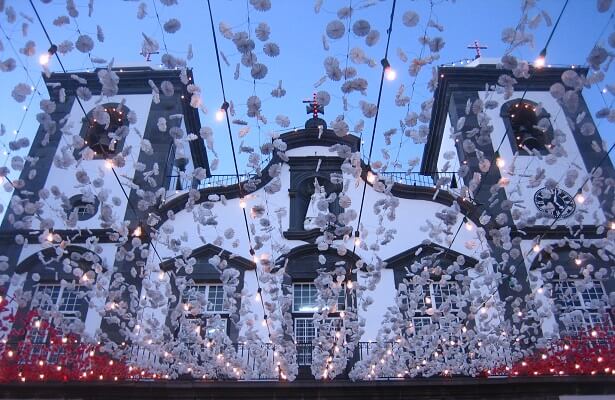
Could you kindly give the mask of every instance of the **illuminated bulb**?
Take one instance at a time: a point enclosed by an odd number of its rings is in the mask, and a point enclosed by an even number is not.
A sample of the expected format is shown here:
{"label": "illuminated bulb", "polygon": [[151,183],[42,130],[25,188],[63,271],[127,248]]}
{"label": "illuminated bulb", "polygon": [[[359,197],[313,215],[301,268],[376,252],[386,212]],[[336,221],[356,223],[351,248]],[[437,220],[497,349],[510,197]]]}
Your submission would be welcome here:
{"label": "illuminated bulb", "polygon": [[538,68],[542,68],[545,66],[546,60],[546,48],[542,50],[539,55],[534,62],[534,67]]}
{"label": "illuminated bulb", "polygon": [[473,226],[471,222],[470,221],[466,221],[464,225],[465,225],[466,230],[471,231],[473,228]]}
{"label": "illuminated bulb", "polygon": [[536,253],[540,252],[541,249],[539,244],[538,243],[533,246],[533,251]]}
{"label": "illuminated bulb", "polygon": [[140,226],[137,226],[133,232],[133,234],[136,238],[137,237],[141,236],[142,232],[142,230]]}
{"label": "illuminated bulb", "polygon": [[165,273],[161,271],[159,274],[159,280],[163,280],[165,276]]}
{"label": "illuminated bulb", "polygon": [[225,114],[224,110],[220,109],[216,112],[215,116],[216,120],[220,122],[221,121],[224,119]]}
{"label": "illuminated bulb", "polygon": [[585,198],[580,189],[576,194],[575,199],[578,202],[576,203],[583,204],[585,202]]}
{"label": "illuminated bulb", "polygon": [[9,357],[13,357],[14,354],[12,350],[10,350],[9,349],[8,354]]}
{"label": "illuminated bulb", "polygon": [[361,243],[361,241],[360,237],[355,237],[354,244],[355,246],[359,247]]}
{"label": "illuminated bulb", "polygon": [[106,160],[105,163],[105,167],[109,169],[112,169],[113,167],[113,162],[110,160]]}
{"label": "illuminated bulb", "polygon": [[265,319],[263,319],[261,323],[263,327],[264,326],[267,326],[267,320]]}
{"label": "illuminated bulb", "polygon": [[239,204],[240,208],[245,209],[246,205],[246,202],[244,198],[241,198],[239,202]]}
{"label": "illuminated bulb", "polygon": [[255,296],[255,299],[257,302],[261,300],[261,297],[260,292],[257,292]]}
{"label": "illuminated bulb", "polygon": [[611,230],[615,230],[615,222],[611,222],[610,227]]}
{"label": "illuminated bulb", "polygon": [[577,265],[581,265],[582,261],[580,258],[576,258],[575,260],[575,264]]}
{"label": "illuminated bulb", "polygon": [[350,280],[348,280],[346,284],[346,285],[348,289],[352,289],[353,287],[353,282]]}
{"label": "illuminated bulb", "polygon": [[367,181],[371,184],[373,184],[376,180],[376,176],[370,171],[368,171],[367,176]]}
{"label": "illuminated bulb", "polygon": [[397,74],[395,70],[391,67],[389,65],[389,67],[385,69],[385,76],[387,80],[392,81],[396,79]]}
{"label": "illuminated bulb", "polygon": [[257,255],[253,255],[253,262],[256,264],[258,264],[259,260],[259,257]]}
{"label": "illuminated bulb", "polygon": [[496,160],[496,164],[499,168],[503,168],[505,165],[505,160],[503,158],[499,157]]}
{"label": "illuminated bulb", "polygon": [[47,237],[47,241],[49,242],[53,242],[53,235],[50,231],[50,233],[48,233]]}
{"label": "illuminated bulb", "polygon": [[35,326],[37,329],[40,328],[41,324],[41,322],[42,321],[38,320],[35,322]]}
{"label": "illuminated bulb", "polygon": [[39,63],[44,66],[48,65],[50,60],[51,54],[50,56],[49,52],[44,52],[46,53],[42,53],[39,57]]}

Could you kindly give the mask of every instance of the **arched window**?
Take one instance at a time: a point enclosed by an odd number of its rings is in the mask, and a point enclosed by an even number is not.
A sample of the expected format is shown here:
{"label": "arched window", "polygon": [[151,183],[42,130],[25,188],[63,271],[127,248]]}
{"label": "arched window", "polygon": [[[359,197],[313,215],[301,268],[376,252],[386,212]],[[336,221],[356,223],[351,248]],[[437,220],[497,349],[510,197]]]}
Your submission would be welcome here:
{"label": "arched window", "polygon": [[122,150],[124,141],[129,132],[129,128],[128,113],[131,111],[125,106],[118,103],[105,103],[107,104],[97,106],[87,114],[87,118],[83,118],[83,125],[80,136],[84,139],[85,144],[96,153],[95,159],[104,159],[109,158],[117,154]]}
{"label": "arched window", "polygon": [[551,146],[554,135],[549,113],[543,108],[535,102],[524,99],[514,99],[506,103],[502,106],[500,115],[503,119],[506,131],[513,151],[518,151],[519,155],[531,155],[534,149],[542,154],[549,154],[549,150]]}
{"label": "arched window", "polygon": [[[347,284],[345,272],[349,266],[353,267],[358,258],[351,253],[340,257],[335,250],[320,252],[315,244],[296,247],[275,264],[280,265],[286,265],[286,272],[283,284],[283,292],[292,295],[292,304],[291,309],[293,324],[294,341],[297,349],[297,360],[300,376],[311,376],[312,357],[315,347],[319,345],[319,338],[351,342],[347,328],[348,316],[356,311],[356,301],[352,285]],[[326,258],[326,264],[321,264],[319,258],[320,254]],[[352,276],[351,281],[355,280],[357,276]]]}
{"label": "arched window", "polygon": [[[220,333],[227,335],[232,341],[236,341],[239,333],[236,323],[238,322],[238,311],[241,304],[241,292],[243,288],[245,271],[254,269],[254,265],[251,261],[237,256],[231,257],[231,253],[223,250],[213,245],[209,244],[193,251],[189,259],[185,260],[181,258],[165,261],[161,266],[162,270],[170,272],[172,279],[171,289],[173,296],[170,309],[175,310],[167,317],[167,325],[175,339],[185,342],[193,342],[200,338],[213,337]],[[210,259],[217,257],[226,265],[224,269],[226,275],[210,263]],[[224,286],[235,287],[234,293],[229,292]],[[237,271],[235,276],[228,273],[232,270]]]}
{"label": "arched window", "polygon": [[100,202],[96,196],[86,196],[79,194],[69,198],[64,206],[64,208],[69,218],[70,218],[74,212],[78,221],[84,221],[89,219],[95,216],[98,211],[99,206]]}

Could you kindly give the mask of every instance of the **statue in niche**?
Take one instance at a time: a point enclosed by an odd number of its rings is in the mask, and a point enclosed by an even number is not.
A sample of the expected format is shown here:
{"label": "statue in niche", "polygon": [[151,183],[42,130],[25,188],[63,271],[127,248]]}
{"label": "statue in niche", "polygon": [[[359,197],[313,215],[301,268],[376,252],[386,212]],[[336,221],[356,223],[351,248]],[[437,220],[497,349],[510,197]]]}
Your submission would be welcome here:
{"label": "statue in niche", "polygon": [[314,229],[319,227],[316,223],[316,219],[320,212],[318,208],[318,203],[322,200],[326,200],[326,194],[325,187],[320,185],[317,179],[314,177],[314,191],[310,198],[310,202],[307,209],[304,221],[304,230],[309,230]]}

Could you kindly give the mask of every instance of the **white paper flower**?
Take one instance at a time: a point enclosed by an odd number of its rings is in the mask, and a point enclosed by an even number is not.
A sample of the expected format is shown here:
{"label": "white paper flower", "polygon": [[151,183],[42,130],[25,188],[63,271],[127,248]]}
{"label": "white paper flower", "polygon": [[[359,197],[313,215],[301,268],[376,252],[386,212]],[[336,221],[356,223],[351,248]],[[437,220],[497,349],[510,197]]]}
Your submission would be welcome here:
{"label": "white paper flower", "polygon": [[171,34],[176,33],[181,27],[181,22],[177,19],[175,18],[171,18],[163,24],[163,27],[165,31]]}
{"label": "white paper flower", "polygon": [[362,100],[359,102],[361,110],[363,114],[366,118],[373,118],[376,114],[377,108],[375,104],[366,102]]}
{"label": "white paper flower", "polygon": [[53,24],[56,26],[62,26],[70,23],[70,21],[69,17],[65,16],[60,16],[53,20]]}
{"label": "white paper flower", "polygon": [[32,92],[31,86],[25,83],[18,83],[14,88],[11,93],[12,97],[18,102],[21,103],[25,101],[26,99]]}
{"label": "white paper flower", "polygon": [[375,45],[379,40],[380,38],[380,34],[378,30],[371,30],[367,35],[365,38],[365,42],[367,46],[371,47]]}
{"label": "white paper flower", "polygon": [[174,88],[173,84],[169,81],[166,81],[166,80],[161,83],[160,88],[165,96],[173,96],[174,94]]}
{"label": "white paper flower", "polygon": [[267,11],[271,8],[271,4],[270,0],[250,0],[250,4],[258,11]]}
{"label": "white paper flower", "polygon": [[263,48],[264,53],[267,55],[271,57],[276,57],[280,54],[280,50],[278,45],[276,43],[270,42],[271,43],[266,43]]}
{"label": "white paper flower", "polygon": [[13,71],[16,67],[16,61],[12,57],[0,62],[0,71],[3,72],[9,72]]}
{"label": "white paper flower", "polygon": [[86,35],[80,35],[75,43],[75,47],[81,52],[83,53],[87,53],[91,51],[92,50],[94,46],[94,42],[90,36]]}
{"label": "white paper flower", "polygon": [[221,34],[222,34],[224,38],[229,39],[229,40],[233,38],[233,34],[232,30],[230,26],[224,22],[220,22],[219,25],[219,30]]}
{"label": "white paper flower", "polygon": [[402,20],[404,25],[408,27],[413,27],[417,25],[419,21],[419,16],[416,12],[412,11],[408,11],[403,14]]}
{"label": "white paper flower", "polygon": [[251,71],[251,76],[255,79],[262,79],[267,75],[268,69],[264,64],[260,63],[257,63],[252,66]]}
{"label": "white paper flower", "polygon": [[141,2],[138,7],[137,14],[137,18],[141,20],[142,19],[147,15],[147,4],[143,2]]}
{"label": "white paper flower", "polygon": [[322,91],[318,91],[316,94],[316,99],[319,104],[323,106],[327,106],[330,102],[331,98],[328,92],[323,90]]}
{"label": "white paper flower", "polygon": [[254,95],[249,97],[246,104],[247,106],[247,115],[250,117],[254,117],[260,112],[261,106],[261,101],[259,97]]}
{"label": "white paper flower", "polygon": [[280,115],[276,116],[275,120],[278,125],[284,128],[288,127],[290,124],[290,120],[287,116],[283,115]]}
{"label": "white paper flower", "polygon": [[27,56],[33,56],[36,52],[36,46],[34,41],[29,40],[25,43],[24,47],[19,50],[21,53]]}
{"label": "white paper flower", "polygon": [[99,25],[97,25],[97,40],[102,43],[105,39],[105,36],[101,26]]}
{"label": "white paper flower", "polygon": [[58,53],[62,54],[62,55],[66,54],[70,52],[74,49],[74,46],[72,42],[68,40],[64,40],[66,41],[62,41],[58,46]]}
{"label": "white paper flower", "polygon": [[371,27],[368,21],[361,19],[359,20],[358,20],[353,23],[352,30],[354,34],[360,37],[366,36],[370,31]]}
{"label": "white paper flower", "polygon": [[341,21],[337,20],[333,20],[327,24],[326,31],[327,36],[331,39],[338,39],[344,36],[345,28],[344,24]]}
{"label": "white paper flower", "polygon": [[270,35],[270,29],[269,25],[265,22],[260,22],[256,28],[255,27],[255,32],[256,36],[259,40],[264,42],[268,40]]}

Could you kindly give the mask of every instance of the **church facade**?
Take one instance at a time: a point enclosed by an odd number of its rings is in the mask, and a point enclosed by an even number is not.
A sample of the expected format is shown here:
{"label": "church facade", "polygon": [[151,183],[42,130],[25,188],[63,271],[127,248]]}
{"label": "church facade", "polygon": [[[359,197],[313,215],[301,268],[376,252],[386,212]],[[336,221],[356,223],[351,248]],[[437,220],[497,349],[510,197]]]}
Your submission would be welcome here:
{"label": "church facade", "polygon": [[[55,367],[62,363],[48,350],[53,329],[63,338],[75,334],[129,370],[123,376],[108,367],[94,383],[70,381],[59,386],[43,379],[2,383],[3,397],[69,396],[100,398],[121,395],[170,397],[346,398],[350,396],[440,398],[556,398],[560,395],[615,393],[615,382],[609,368],[576,374],[574,370],[528,371],[523,362],[536,353],[550,358],[565,338],[598,336],[608,347],[612,342],[615,229],[613,187],[615,171],[581,94],[583,69],[546,68],[532,71],[531,77],[514,82],[510,72],[477,62],[467,67],[440,67],[430,115],[410,115],[405,119],[409,130],[429,120],[429,133],[419,171],[391,171],[362,157],[361,140],[353,135],[340,136],[316,115],[301,129],[278,135],[255,151],[267,162],[254,162],[252,175],[211,175],[208,160],[212,131],[200,124],[197,111],[199,94],[190,71],[138,68],[106,71],[118,77],[118,92],[100,102],[99,72],[78,75],[53,74],[46,80],[53,106],[47,104],[38,118],[42,121],[1,226],[3,268],[1,278],[4,319],[2,352]],[[28,362],[14,362],[16,371]]]}

